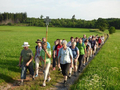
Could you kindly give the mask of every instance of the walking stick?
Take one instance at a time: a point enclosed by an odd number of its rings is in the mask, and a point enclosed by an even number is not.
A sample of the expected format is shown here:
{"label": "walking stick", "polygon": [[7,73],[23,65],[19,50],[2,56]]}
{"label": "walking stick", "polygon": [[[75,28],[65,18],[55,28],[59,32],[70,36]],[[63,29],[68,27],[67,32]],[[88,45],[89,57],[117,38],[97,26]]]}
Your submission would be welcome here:
{"label": "walking stick", "polygon": [[[46,26],[46,44],[47,42],[48,31],[48,27],[50,20],[48,16],[45,18]],[[45,62],[44,64],[44,69],[45,71],[46,64]],[[45,52],[45,60],[46,62],[46,56],[47,56]],[[46,48],[47,50],[47,45]]]}

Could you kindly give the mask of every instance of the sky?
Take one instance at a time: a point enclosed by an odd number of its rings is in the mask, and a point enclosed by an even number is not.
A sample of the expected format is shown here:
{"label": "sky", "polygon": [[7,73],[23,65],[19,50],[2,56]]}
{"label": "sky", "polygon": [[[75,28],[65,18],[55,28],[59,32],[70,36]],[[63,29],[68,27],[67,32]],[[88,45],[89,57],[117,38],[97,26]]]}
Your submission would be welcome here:
{"label": "sky", "polygon": [[91,20],[101,18],[120,18],[120,0],[0,0],[0,13],[8,12],[11,13],[15,13],[26,12],[28,17],[31,17],[40,18],[41,15],[45,16],[42,18],[45,18],[47,16],[52,19],[61,18],[65,18],[69,19],[72,18],[73,15],[75,15],[75,18],[78,19]]}

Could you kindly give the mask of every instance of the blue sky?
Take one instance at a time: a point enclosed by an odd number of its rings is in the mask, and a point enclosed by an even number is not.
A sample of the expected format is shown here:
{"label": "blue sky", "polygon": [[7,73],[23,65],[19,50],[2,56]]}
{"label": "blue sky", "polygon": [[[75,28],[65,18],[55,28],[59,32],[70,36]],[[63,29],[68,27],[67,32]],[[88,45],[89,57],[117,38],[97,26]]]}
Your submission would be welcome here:
{"label": "blue sky", "polygon": [[41,16],[39,15],[43,15],[44,17],[49,16],[51,18],[72,18],[72,17],[75,13],[75,18],[78,19],[83,19],[88,20],[97,19],[101,17],[102,18],[120,18],[120,0],[0,0],[0,11],[1,13],[6,12],[16,13],[17,12],[26,12],[28,17],[35,17],[37,18]]}

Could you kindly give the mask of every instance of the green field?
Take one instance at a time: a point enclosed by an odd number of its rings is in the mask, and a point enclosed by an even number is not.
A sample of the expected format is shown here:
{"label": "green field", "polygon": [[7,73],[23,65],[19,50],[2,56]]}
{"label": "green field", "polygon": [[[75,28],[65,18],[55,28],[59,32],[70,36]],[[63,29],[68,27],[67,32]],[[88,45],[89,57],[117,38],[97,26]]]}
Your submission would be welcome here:
{"label": "green field", "polygon": [[79,79],[75,84],[71,86],[71,90],[120,90],[120,60],[119,62],[120,58],[120,31],[117,31],[115,34],[111,35],[110,36],[108,40],[97,55],[91,62],[88,66],[84,72],[79,78]]}
{"label": "green field", "polygon": [[[18,67],[17,66],[19,62],[19,58],[21,50],[23,49],[22,46],[23,42],[29,42],[30,46],[30,48],[35,54],[35,48],[36,44],[35,42],[38,38],[41,39],[46,36],[46,28],[44,27],[29,27],[11,26],[0,26],[0,84],[2,85],[5,83],[13,82],[13,80],[20,79],[20,77],[21,69]],[[88,68],[88,71],[85,72],[85,74],[84,78],[86,79],[85,77],[87,73],[90,74],[95,75],[91,73],[91,70],[93,71],[93,70],[99,75],[103,75],[101,71],[101,69],[106,70],[108,70],[107,66],[109,64],[113,66],[109,68],[110,69],[112,69],[112,67],[117,67],[119,71],[119,64],[118,59],[120,59],[119,55],[119,51],[120,47],[119,44],[120,37],[118,37],[120,34],[120,32],[117,32],[117,34],[112,35],[106,44],[102,49],[98,56],[93,61],[90,65],[91,68],[92,69]],[[94,35],[98,34],[99,35],[103,35],[103,33],[99,32],[96,30],[91,32],[89,29],[71,28],[49,28],[48,31],[48,42],[50,42],[51,46],[52,47],[53,47],[54,41],[59,38],[60,39],[65,39],[68,41],[69,41],[71,36],[76,37],[82,37],[84,33],[85,34],[88,36],[90,35]],[[54,80],[50,82],[46,88],[50,87],[51,85],[56,83],[56,78],[58,78],[59,76],[57,71],[53,71],[55,72],[51,72],[52,80]],[[24,86],[24,89],[29,88],[29,89],[34,88],[40,88],[40,86],[38,85],[42,84],[43,81],[39,82],[39,80],[38,79],[36,83],[34,80],[34,84],[32,84],[36,86]],[[97,67],[101,67],[99,70],[98,74],[97,72]],[[105,76],[105,80],[110,79]],[[105,71],[105,75],[108,75],[107,71],[106,73]],[[61,78],[62,78],[62,74],[60,77]],[[118,78],[118,82],[119,82],[119,78]],[[110,84],[112,83],[108,83],[106,84]],[[102,65],[106,64],[105,65],[105,66]],[[96,64],[98,66],[95,66]],[[109,73],[110,75],[112,74],[110,73]],[[119,76],[117,73],[118,77],[119,77]],[[119,39],[115,39],[118,38],[119,38]],[[118,56],[115,55],[117,54]],[[118,73],[120,72],[115,72]],[[102,58],[101,56],[102,54]],[[109,60],[109,62],[107,61]],[[93,65],[94,63],[95,65]],[[80,85],[82,85],[81,83]],[[23,88],[22,86],[21,88]],[[114,46],[116,47],[113,47]],[[110,58],[110,61],[109,59]],[[96,67],[93,67],[94,66]]]}

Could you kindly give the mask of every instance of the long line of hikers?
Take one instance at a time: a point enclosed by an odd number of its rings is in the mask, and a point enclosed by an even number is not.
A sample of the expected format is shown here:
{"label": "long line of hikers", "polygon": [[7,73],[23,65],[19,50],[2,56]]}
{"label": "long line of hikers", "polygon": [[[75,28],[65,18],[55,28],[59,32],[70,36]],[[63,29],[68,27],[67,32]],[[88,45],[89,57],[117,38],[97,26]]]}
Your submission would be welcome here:
{"label": "long line of hikers", "polygon": [[[52,67],[53,70],[56,70],[56,68],[59,68],[59,71],[61,71],[64,77],[64,86],[66,86],[68,76],[70,78],[71,78],[72,72],[73,70],[74,72],[73,76],[74,74],[75,78],[79,72],[80,73],[82,69],[82,67],[86,65],[86,64],[89,60],[90,57],[94,57],[94,55],[96,51],[96,49],[102,47],[100,46],[104,44],[105,37],[104,39],[104,36],[97,36],[99,35],[94,36],[90,35],[87,39],[86,35],[83,35],[83,38],[77,38],[79,37],[73,38],[75,37],[70,37],[70,41],[67,43],[68,42],[64,39],[58,39],[54,42],[53,51],[52,53],[51,51],[51,47],[49,42],[46,42],[46,38],[42,38],[42,42],[40,39],[36,39],[38,40],[34,43],[37,43],[37,45],[35,48],[35,55],[33,55],[33,53],[31,49],[29,49],[30,44],[29,46],[28,42],[24,42],[22,46],[24,48],[21,52],[19,62],[19,66],[22,67],[21,74],[21,80],[20,85],[24,85],[24,79],[26,79],[26,74],[27,68],[32,76],[32,80],[33,80],[39,76],[38,74],[39,70],[40,62],[41,62],[43,74],[44,76],[43,86],[46,86],[46,80],[48,83],[51,79],[50,74],[51,58],[51,56],[53,60]],[[34,74],[33,60],[34,58],[35,64],[35,72]],[[21,64],[22,58],[23,59],[22,66]],[[78,63],[79,61],[79,65]]]}

